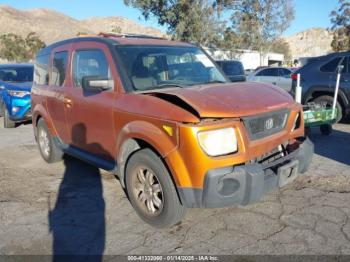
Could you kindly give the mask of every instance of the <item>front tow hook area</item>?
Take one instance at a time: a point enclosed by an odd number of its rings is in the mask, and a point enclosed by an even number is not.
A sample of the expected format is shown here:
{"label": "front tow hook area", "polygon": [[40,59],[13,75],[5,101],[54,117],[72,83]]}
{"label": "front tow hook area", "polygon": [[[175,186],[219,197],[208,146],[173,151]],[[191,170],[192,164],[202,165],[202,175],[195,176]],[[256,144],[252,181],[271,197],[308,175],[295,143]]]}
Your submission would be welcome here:
{"label": "front tow hook area", "polygon": [[297,177],[298,176],[299,162],[298,160],[294,160],[289,163],[278,168],[277,174],[279,178],[279,187],[283,187],[288,184],[294,181]]}

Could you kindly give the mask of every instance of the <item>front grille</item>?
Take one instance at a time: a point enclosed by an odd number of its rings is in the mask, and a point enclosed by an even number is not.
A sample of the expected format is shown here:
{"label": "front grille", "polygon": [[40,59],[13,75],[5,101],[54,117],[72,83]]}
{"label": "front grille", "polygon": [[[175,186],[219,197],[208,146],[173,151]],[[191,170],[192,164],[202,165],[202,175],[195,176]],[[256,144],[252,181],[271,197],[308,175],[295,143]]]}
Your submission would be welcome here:
{"label": "front grille", "polygon": [[248,132],[250,140],[255,140],[263,138],[274,134],[279,132],[284,129],[287,122],[288,117],[291,110],[285,109],[269,113],[256,116],[247,117],[243,117],[243,122]]}

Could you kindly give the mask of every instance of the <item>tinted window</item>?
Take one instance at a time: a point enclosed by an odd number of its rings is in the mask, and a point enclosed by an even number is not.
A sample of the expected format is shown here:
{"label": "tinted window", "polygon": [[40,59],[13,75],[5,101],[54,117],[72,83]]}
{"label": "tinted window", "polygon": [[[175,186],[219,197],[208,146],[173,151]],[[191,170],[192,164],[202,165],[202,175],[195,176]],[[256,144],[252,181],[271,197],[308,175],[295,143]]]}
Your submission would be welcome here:
{"label": "tinted window", "polygon": [[44,55],[42,56],[38,56],[36,59],[34,70],[34,83],[40,85],[48,85],[49,80],[48,67],[50,56],[48,55]]}
{"label": "tinted window", "polygon": [[129,90],[147,90],[167,87],[172,86],[178,86],[185,87],[197,84],[205,84],[214,81],[226,82],[225,78],[206,54],[196,47],[183,47],[171,46],[167,47],[161,46],[117,46],[116,49],[122,62],[132,86]]}
{"label": "tinted window", "polygon": [[269,69],[265,69],[261,71],[256,75],[258,76],[278,76],[278,68],[267,68]]}
{"label": "tinted window", "polygon": [[280,76],[287,76],[291,75],[292,72],[289,70],[284,68],[280,68],[279,72],[280,70]]}
{"label": "tinted window", "polygon": [[223,62],[221,66],[224,72],[228,75],[244,75],[244,70],[242,64],[239,62]]}
{"label": "tinted window", "polygon": [[19,83],[28,82],[32,82],[33,80],[33,67],[27,66],[23,67],[19,67],[15,66],[17,67],[1,67],[0,70],[0,80],[7,82]]}
{"label": "tinted window", "polygon": [[75,86],[81,86],[83,77],[88,76],[97,76],[102,77],[106,79],[111,79],[109,66],[106,58],[102,50],[79,50],[75,52],[73,63],[73,78]]}
{"label": "tinted window", "polygon": [[325,64],[320,68],[321,72],[335,72],[336,69],[339,63],[342,58],[343,57],[339,57],[335,58]]}
{"label": "tinted window", "polygon": [[65,52],[58,52],[54,54],[51,79],[51,84],[57,86],[62,86],[65,80],[66,74],[67,64],[68,56],[68,52],[64,51]]}

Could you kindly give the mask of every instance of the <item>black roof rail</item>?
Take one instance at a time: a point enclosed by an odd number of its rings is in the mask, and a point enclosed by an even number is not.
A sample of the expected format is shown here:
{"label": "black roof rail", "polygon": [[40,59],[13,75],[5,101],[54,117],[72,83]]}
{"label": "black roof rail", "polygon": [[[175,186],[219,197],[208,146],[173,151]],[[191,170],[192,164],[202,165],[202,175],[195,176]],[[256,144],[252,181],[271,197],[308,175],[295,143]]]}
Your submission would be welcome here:
{"label": "black roof rail", "polygon": [[108,37],[112,37],[129,38],[143,38],[154,39],[167,40],[166,38],[162,37],[148,35],[142,34],[137,34],[121,33],[117,33],[101,32],[97,35],[99,36]]}

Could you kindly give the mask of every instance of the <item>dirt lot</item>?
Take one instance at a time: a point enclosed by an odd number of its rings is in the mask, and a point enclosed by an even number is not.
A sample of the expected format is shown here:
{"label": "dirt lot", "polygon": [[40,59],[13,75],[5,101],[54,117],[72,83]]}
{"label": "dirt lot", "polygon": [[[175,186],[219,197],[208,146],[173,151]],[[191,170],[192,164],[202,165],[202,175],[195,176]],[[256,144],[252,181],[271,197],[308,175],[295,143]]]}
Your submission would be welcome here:
{"label": "dirt lot", "polygon": [[317,130],[312,131],[311,138],[315,143],[316,151],[310,171],[287,188],[269,194],[259,203],[246,207],[218,209],[190,209],[182,224],[170,229],[156,230],[143,223],[136,215],[126,198],[117,180],[111,175],[74,159],[67,158],[61,163],[49,165],[42,160],[34,142],[31,125],[24,125],[12,130],[4,130],[0,119],[0,254],[185,254],[350,254],[350,168],[350,124],[337,125],[331,137],[322,137]]}

